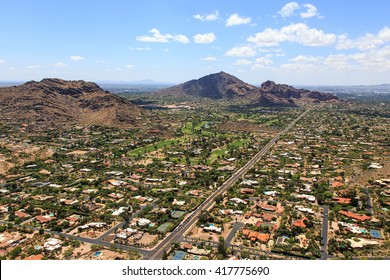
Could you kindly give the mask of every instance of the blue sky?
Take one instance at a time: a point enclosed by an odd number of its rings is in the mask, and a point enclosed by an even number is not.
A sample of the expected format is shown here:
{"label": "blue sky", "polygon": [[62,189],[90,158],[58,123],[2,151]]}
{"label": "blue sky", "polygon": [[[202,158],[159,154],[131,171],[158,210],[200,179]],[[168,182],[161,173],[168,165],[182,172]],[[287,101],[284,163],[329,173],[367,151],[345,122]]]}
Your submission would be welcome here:
{"label": "blue sky", "polygon": [[178,83],[220,71],[228,72],[249,83],[258,84],[269,79],[281,83],[300,85],[341,85],[390,83],[390,1],[384,0],[358,1],[342,1],[320,0],[307,1],[215,0],[132,0],[88,1],[0,0],[0,80],[38,80],[48,77],[68,79],[131,81],[150,79],[157,81]]}

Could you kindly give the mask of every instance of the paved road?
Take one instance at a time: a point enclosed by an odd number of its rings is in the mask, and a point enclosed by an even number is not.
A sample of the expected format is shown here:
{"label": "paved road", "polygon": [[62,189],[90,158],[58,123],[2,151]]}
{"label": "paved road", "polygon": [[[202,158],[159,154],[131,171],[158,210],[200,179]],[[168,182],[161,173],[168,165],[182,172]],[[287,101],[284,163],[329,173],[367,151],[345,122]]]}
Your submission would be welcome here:
{"label": "paved road", "polygon": [[[112,228],[96,239],[100,240],[104,240],[104,238],[113,233],[117,229],[123,226],[125,224],[124,220],[117,225]],[[143,206],[138,210],[131,215],[129,219],[130,221],[134,218],[139,215],[139,214],[144,208],[149,206],[154,208],[158,206],[154,204],[151,204],[147,206]]]}
{"label": "paved road", "polygon": [[329,207],[327,206],[323,206],[321,207],[323,210],[323,218],[321,234],[321,245],[320,249],[321,253],[321,260],[325,260],[328,259],[329,256],[327,250],[328,244],[328,240],[329,220],[329,216],[328,218],[329,212]]}
{"label": "paved road", "polygon": [[310,111],[308,110],[301,114],[285,128],[274,136],[259,152],[242,167],[238,170],[226,181],[213,193],[196,209],[192,212],[190,216],[186,218],[183,222],[160,243],[155,250],[144,256],[144,259],[152,259],[156,260],[161,259],[161,256],[164,251],[169,251],[171,244],[176,242],[181,239],[184,234],[196,223],[202,211],[211,209],[214,203],[214,199],[219,195],[223,195],[229,188],[233,186],[236,181],[238,180],[250,170],[270,149],[279,139],[281,135],[287,132],[303,117]]}
{"label": "paved road", "polygon": [[367,187],[361,186],[364,188],[366,196],[367,196],[367,214],[371,215],[371,217],[374,213],[373,212],[373,208],[372,201],[369,190]]}
{"label": "paved road", "polygon": [[230,246],[230,244],[233,238],[238,230],[246,224],[242,223],[238,222],[239,223],[235,223],[234,222],[233,227],[232,231],[229,234],[225,240],[226,245],[229,246]]}
{"label": "paved road", "polygon": [[107,231],[99,237],[98,236],[97,240],[101,240],[103,241],[105,237],[106,237],[112,233],[116,231],[115,230],[123,226],[126,223],[123,221],[121,222],[117,225],[113,227]]}

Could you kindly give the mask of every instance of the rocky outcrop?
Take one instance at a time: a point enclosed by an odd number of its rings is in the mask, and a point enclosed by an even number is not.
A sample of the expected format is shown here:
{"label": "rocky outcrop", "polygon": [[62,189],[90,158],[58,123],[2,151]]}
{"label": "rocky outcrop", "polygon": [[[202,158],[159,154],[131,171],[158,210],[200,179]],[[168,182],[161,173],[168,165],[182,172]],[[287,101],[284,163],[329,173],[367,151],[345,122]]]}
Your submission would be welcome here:
{"label": "rocky outcrop", "polygon": [[3,120],[10,120],[17,123],[26,123],[30,129],[49,129],[67,127],[74,125],[98,125],[105,126],[126,127],[135,126],[146,113],[142,109],[120,97],[103,90],[96,83],[81,81],[67,81],[59,79],[44,79],[39,82],[31,81],[19,86],[0,88],[0,109]]}
{"label": "rocky outcrop", "polygon": [[334,95],[326,93],[322,93],[317,91],[312,91],[304,89],[297,89],[291,86],[284,84],[277,84],[272,81],[266,81],[261,84],[260,90],[263,94],[275,96],[280,98],[289,99],[312,99],[312,101],[322,101],[337,100],[338,98]]}
{"label": "rocky outcrop", "polygon": [[335,95],[302,89],[297,89],[291,86],[283,84],[277,84],[272,81],[267,81],[261,84],[261,88],[250,85],[231,75],[224,72],[214,74],[208,75],[196,80],[192,80],[176,86],[158,91],[155,95],[162,97],[198,97],[214,99],[244,99],[249,100],[260,106],[298,106],[307,103],[314,103],[339,100]]}

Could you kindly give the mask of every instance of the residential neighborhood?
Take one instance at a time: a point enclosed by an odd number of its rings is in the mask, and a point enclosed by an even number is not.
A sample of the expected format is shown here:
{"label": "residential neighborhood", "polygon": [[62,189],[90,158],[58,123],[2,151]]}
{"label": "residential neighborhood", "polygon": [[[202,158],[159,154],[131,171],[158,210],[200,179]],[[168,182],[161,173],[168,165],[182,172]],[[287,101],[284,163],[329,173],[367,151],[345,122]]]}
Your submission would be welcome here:
{"label": "residential neighborhood", "polygon": [[[277,134],[304,111],[296,109],[279,109],[257,108],[247,112],[218,110],[213,107],[193,110],[177,107],[157,112],[159,129],[151,128],[122,130],[100,126],[79,127],[66,131],[50,131],[34,134],[17,125],[0,125],[0,213],[1,217],[0,254],[3,259],[141,259],[150,256],[165,240],[186,227],[184,234],[175,240],[160,258],[173,259],[375,259],[390,255],[389,222],[390,188],[388,134],[389,120],[378,115],[356,114],[357,108],[316,108],[311,110],[284,134]],[[264,155],[222,192],[220,186],[237,172],[274,138],[278,138]],[[196,108],[196,104],[187,105]]]}

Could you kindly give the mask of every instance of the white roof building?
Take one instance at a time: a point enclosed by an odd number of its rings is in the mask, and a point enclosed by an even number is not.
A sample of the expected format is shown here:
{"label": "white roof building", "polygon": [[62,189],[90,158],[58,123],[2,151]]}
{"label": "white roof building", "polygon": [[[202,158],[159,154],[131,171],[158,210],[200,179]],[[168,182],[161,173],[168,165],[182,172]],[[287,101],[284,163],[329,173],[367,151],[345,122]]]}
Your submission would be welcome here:
{"label": "white roof building", "polygon": [[179,201],[175,199],[174,199],[172,203],[172,205],[176,205],[183,206],[185,203],[185,201]]}
{"label": "white roof building", "polygon": [[233,198],[229,200],[233,202],[234,202],[238,204],[239,203],[241,203],[245,205],[248,203],[246,201],[239,198]]}
{"label": "white roof building", "polygon": [[127,207],[120,207],[120,208],[116,210],[111,214],[114,216],[118,216],[123,213],[127,210]]}
{"label": "white roof building", "polygon": [[279,194],[279,192],[277,191],[266,191],[262,192],[266,195],[271,196],[273,196],[273,197]]}
{"label": "white roof building", "polygon": [[49,251],[53,251],[61,248],[62,247],[61,243],[62,244],[61,240],[60,240],[56,238],[49,238],[44,244],[44,246],[45,250]]}
{"label": "white roof building", "polygon": [[208,231],[217,232],[215,233],[220,233],[222,232],[222,228],[221,227],[217,227],[213,225],[209,225],[211,226],[207,226],[203,228],[204,230]]}
{"label": "white roof building", "polygon": [[149,224],[152,222],[148,219],[144,218],[140,218],[137,222],[138,226],[144,226]]}

